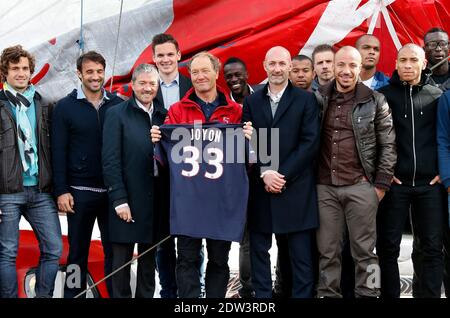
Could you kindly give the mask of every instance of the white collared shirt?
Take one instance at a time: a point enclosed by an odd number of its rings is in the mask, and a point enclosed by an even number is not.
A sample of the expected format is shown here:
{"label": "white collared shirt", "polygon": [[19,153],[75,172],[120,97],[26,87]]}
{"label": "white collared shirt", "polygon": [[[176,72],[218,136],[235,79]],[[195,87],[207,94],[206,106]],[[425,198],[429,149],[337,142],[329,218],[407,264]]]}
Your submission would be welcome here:
{"label": "white collared shirt", "polygon": [[278,104],[283,94],[287,87],[287,82],[285,86],[280,92],[276,93],[278,94],[273,94],[270,90],[270,84],[268,87],[268,91],[267,96],[269,96],[272,101],[273,102],[277,104]]}
{"label": "white collared shirt", "polygon": [[149,109],[148,109],[139,101],[135,98],[136,103],[138,106],[140,108],[149,115],[150,121],[151,124],[152,122],[153,106],[153,101],[152,103]]}
{"label": "white collared shirt", "polygon": [[[249,89],[250,95],[254,93],[254,91],[252,87],[248,84],[247,85]],[[233,96],[232,92],[230,90],[230,99],[235,102],[236,102],[236,101]]]}

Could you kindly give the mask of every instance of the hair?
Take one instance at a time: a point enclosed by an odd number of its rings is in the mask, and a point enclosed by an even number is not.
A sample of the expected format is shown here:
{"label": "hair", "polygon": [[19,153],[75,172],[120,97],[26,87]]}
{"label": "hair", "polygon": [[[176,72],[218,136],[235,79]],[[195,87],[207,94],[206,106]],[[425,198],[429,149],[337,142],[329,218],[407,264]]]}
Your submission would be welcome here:
{"label": "hair", "polygon": [[447,34],[448,37],[448,33],[443,29],[439,27],[434,27],[430,29],[425,33],[424,37],[424,41],[427,36],[428,35],[432,33],[442,32],[443,33]]}
{"label": "hair", "polygon": [[308,60],[311,64],[313,67],[313,62],[311,58],[305,55],[297,55],[292,58],[292,61],[296,60],[297,61],[302,62],[300,61]]}
{"label": "hair", "polygon": [[104,57],[100,54],[95,51],[89,51],[79,56],[76,62],[77,70],[82,73],[82,67],[84,62],[86,61],[90,61],[101,64],[105,70],[106,68],[106,62]]}
{"label": "hair", "polygon": [[224,68],[227,65],[235,63],[241,64],[244,68],[246,71],[247,69],[246,65],[244,61],[237,57],[231,57],[227,59],[223,66]]}
{"label": "hair", "polygon": [[331,52],[334,54],[335,52],[332,46],[328,44],[322,44],[315,47],[312,53],[312,60],[314,64],[315,59],[315,55],[318,53],[327,52]]}
{"label": "hair", "polygon": [[202,57],[206,57],[210,60],[214,70],[215,70],[216,73],[219,73],[221,65],[219,59],[213,55],[206,51],[203,51],[196,54],[189,60],[187,64],[187,68],[190,73],[191,69],[191,65],[193,61],[197,58]]}
{"label": "hair", "polygon": [[160,33],[162,34],[157,34],[153,37],[151,45],[152,45],[152,50],[154,55],[155,51],[155,46],[166,43],[173,43],[177,51],[179,51],[179,46],[177,41],[172,35],[168,34]]}
{"label": "hair", "polygon": [[355,47],[358,48],[359,45],[363,38],[367,37],[371,37],[375,38],[381,45],[379,38],[372,34],[364,34],[362,35],[357,39],[355,43]]}
{"label": "hair", "polygon": [[28,59],[31,74],[33,74],[35,69],[35,59],[33,55],[27,51],[23,49],[24,48],[20,45],[10,47],[6,48],[2,51],[0,59],[0,77],[2,82],[6,81],[6,77],[8,73],[9,63],[15,64],[19,63],[21,57],[24,57]]}
{"label": "hair", "polygon": [[154,74],[156,75],[158,80],[159,80],[159,74],[157,69],[154,65],[150,64],[140,64],[133,71],[131,80],[134,82],[140,74],[145,73]]}

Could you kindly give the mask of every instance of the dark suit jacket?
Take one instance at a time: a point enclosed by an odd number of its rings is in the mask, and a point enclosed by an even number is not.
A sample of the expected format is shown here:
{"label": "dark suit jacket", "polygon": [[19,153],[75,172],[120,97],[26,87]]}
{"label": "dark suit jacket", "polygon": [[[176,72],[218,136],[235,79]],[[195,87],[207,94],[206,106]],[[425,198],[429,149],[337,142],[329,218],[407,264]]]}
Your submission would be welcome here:
{"label": "dark suit jacket", "polygon": [[[245,99],[243,107],[243,121],[251,121],[258,134],[258,163],[250,173],[249,219],[248,223],[251,230],[264,233],[287,233],[311,229],[318,227],[318,218],[316,190],[313,167],[313,162],[319,147],[319,115],[317,103],[313,94],[297,88],[289,83],[281,99],[274,117],[272,117],[267,85]],[[261,167],[269,165],[262,162],[261,154],[270,153],[271,146],[279,145],[279,167],[274,169],[284,175],[287,181],[285,190],[280,194],[271,194],[265,191],[263,181],[260,177]],[[274,127],[279,133],[279,138],[271,142]],[[260,128],[267,128],[267,140],[263,140]],[[267,143],[267,151],[261,151],[261,142]],[[273,158],[276,153],[272,153]]]}
{"label": "dark suit jacket", "polygon": [[[180,73],[179,76],[179,84],[180,96],[180,100],[183,98],[186,93],[192,86],[191,80]],[[164,102],[160,86],[159,87],[156,97],[155,98],[155,99],[159,104],[164,106]]]}
{"label": "dark suit jacket", "polygon": [[[151,126],[148,114],[138,107],[133,96],[128,100],[107,110],[103,133],[103,140],[102,159],[105,185],[107,186],[111,209],[109,220],[110,241],[117,243],[154,243],[159,237],[160,221],[162,211],[161,204],[168,199],[158,192],[161,188],[158,177],[154,177],[153,169],[154,165],[153,153],[154,148],[149,135]],[[155,99],[153,106],[152,123],[156,125],[162,125],[167,112]],[[117,216],[114,207],[128,202],[134,222],[127,223]]]}

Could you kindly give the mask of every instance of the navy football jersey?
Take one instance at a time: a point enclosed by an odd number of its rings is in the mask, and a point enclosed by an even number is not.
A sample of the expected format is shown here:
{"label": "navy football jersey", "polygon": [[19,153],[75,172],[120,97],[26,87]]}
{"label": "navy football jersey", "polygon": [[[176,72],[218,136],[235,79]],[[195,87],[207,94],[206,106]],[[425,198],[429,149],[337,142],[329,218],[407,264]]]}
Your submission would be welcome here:
{"label": "navy football jersey", "polygon": [[172,235],[185,235],[191,237],[241,242],[246,221],[246,217],[248,194],[248,180],[245,161],[246,161],[245,151],[248,145],[243,133],[241,124],[208,123],[196,125],[162,125],[160,128],[162,135],[161,141],[156,145],[155,158],[162,165],[170,168],[170,231]]}

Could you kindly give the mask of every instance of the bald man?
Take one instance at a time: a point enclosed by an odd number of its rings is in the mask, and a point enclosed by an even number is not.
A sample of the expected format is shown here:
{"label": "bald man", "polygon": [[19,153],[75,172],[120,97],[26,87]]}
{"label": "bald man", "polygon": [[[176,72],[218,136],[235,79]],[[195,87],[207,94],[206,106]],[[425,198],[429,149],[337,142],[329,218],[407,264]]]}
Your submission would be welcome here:
{"label": "bald man", "polygon": [[342,298],[342,292],[340,288],[341,272],[341,255],[346,226],[347,226],[351,252],[355,266],[355,297],[377,297],[379,293],[377,282],[378,259],[374,252],[376,237],[376,215],[379,201],[383,199],[385,191],[389,189],[396,161],[395,138],[390,110],[384,96],[372,90],[358,81],[362,66],[360,53],[353,47],[345,46],[335,54],[334,65],[334,79],[328,84],[319,88],[316,94],[321,115],[321,145],[318,158],[317,188],[319,208],[319,220],[320,226],[316,233],[317,244],[319,253],[319,280],[317,293],[319,297]]}
{"label": "bald man", "polygon": [[389,85],[378,90],[385,95],[391,109],[395,128],[398,159],[390,192],[380,206],[378,214],[378,232],[377,251],[381,268],[381,287],[382,297],[400,297],[400,281],[397,260],[399,256],[401,237],[405,222],[410,212],[414,239],[414,249],[419,248],[420,256],[414,251],[412,257],[415,274],[413,288],[413,297],[440,297],[443,271],[442,248],[442,225],[444,221],[446,191],[440,183],[437,153],[436,120],[438,99],[442,94],[441,90],[427,83],[427,79],[423,71],[426,66],[425,53],[422,48],[414,44],[407,44],[399,50],[396,62],[396,67]]}
{"label": "bald man", "polygon": [[388,84],[390,79],[383,72],[377,71],[376,67],[379,61],[380,57],[380,41],[375,35],[365,34],[358,38],[355,44],[355,46],[361,55],[362,59],[362,67],[360,75],[360,78],[363,83],[370,88],[376,90]]}
{"label": "bald man", "polygon": [[252,270],[252,281],[256,298],[272,298],[272,286],[270,256],[268,252],[272,244],[272,236],[274,233],[278,243],[279,239],[285,240],[289,250],[289,260],[287,266],[292,266],[292,297],[301,298],[313,297],[314,287],[314,272],[311,249],[314,232],[318,225],[317,202],[313,171],[313,163],[319,144],[319,125],[318,108],[313,94],[292,85],[289,80],[289,73],[292,67],[290,52],[283,47],[277,46],[270,49],[266,54],[263,64],[269,81],[264,88],[245,98],[243,108],[243,120],[252,122],[258,133],[258,163],[249,175],[250,185],[248,216],[248,224],[250,232],[250,247]]}

